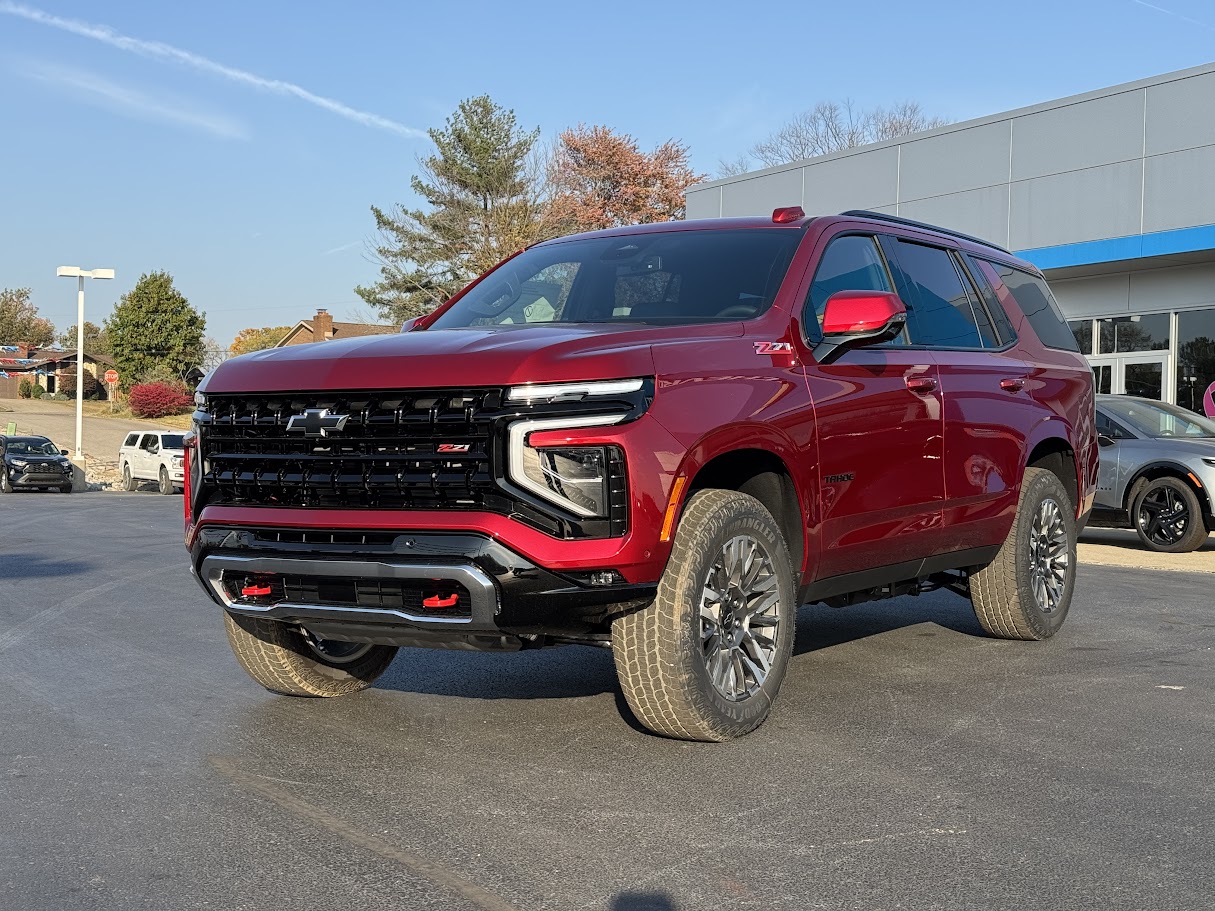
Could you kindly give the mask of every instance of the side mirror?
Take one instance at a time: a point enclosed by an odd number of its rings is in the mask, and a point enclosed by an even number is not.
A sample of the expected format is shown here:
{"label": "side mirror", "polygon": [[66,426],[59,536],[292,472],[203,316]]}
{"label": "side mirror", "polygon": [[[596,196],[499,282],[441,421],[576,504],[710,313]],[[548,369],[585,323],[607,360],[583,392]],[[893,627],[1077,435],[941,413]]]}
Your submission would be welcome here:
{"label": "side mirror", "polygon": [[59,453],[63,456],[67,456],[69,455],[69,451],[65,449],[61,449]]}
{"label": "side mirror", "polygon": [[1113,438],[1104,434],[1098,434],[1098,442],[1100,447],[1107,447],[1115,445],[1117,441]]}
{"label": "side mirror", "polygon": [[823,339],[813,350],[814,358],[821,364],[830,364],[852,348],[881,344],[898,336],[906,323],[906,307],[895,293],[875,291],[839,291],[827,299],[823,323]]}
{"label": "side mirror", "polygon": [[407,319],[403,322],[400,329],[400,333],[406,333],[412,331],[420,319],[419,317],[415,317]]}

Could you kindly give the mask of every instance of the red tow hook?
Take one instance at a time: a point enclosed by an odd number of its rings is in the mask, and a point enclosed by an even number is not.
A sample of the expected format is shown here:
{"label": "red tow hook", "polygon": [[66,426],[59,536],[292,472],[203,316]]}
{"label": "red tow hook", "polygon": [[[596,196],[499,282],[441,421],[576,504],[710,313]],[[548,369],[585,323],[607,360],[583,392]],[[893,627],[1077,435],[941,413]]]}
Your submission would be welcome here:
{"label": "red tow hook", "polygon": [[452,594],[449,596],[436,595],[424,598],[422,603],[424,607],[434,609],[448,608],[456,606],[459,598],[458,594]]}
{"label": "red tow hook", "polygon": [[256,597],[269,596],[272,592],[272,588],[269,584],[265,585],[261,585],[254,584],[242,587],[241,594],[244,597]]}

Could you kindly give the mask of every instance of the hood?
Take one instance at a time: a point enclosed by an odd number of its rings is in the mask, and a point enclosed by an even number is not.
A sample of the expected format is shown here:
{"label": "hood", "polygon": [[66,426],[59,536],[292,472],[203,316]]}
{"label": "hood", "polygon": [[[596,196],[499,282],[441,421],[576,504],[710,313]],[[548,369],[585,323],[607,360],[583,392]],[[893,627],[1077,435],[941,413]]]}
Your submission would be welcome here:
{"label": "hood", "polygon": [[390,336],[376,336],[315,343],[257,352],[224,362],[207,376],[199,390],[206,393],[493,386],[530,383],[612,379],[655,374],[651,345],[687,341],[690,333],[703,340],[741,335],[739,322],[713,325],[648,327],[635,325],[573,324],[421,330]]}

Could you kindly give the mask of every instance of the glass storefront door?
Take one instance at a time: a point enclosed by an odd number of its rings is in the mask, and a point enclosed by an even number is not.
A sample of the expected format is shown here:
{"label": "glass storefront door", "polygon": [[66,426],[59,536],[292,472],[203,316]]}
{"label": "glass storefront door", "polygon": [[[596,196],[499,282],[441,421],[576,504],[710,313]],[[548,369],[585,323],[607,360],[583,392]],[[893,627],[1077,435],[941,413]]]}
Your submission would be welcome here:
{"label": "glass storefront door", "polygon": [[1165,390],[1170,388],[1169,357],[1167,353],[1151,353],[1104,356],[1092,356],[1088,358],[1093,369],[1095,386],[1097,394],[1127,394],[1158,400],[1165,400]]}

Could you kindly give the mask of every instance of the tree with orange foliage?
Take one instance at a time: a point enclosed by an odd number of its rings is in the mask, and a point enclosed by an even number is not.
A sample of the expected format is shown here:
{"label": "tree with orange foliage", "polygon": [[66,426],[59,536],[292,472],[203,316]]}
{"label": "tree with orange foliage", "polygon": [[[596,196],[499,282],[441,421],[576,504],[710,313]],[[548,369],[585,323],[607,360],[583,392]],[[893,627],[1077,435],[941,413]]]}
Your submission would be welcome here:
{"label": "tree with orange foliage", "polygon": [[291,326],[251,328],[242,329],[236,336],[228,349],[233,357],[273,347],[291,331]]}
{"label": "tree with orange foliage", "polygon": [[688,146],[670,139],[650,153],[642,152],[632,135],[617,133],[607,126],[580,126],[561,132],[550,166],[551,214],[564,228],[573,231],[593,230],[622,225],[665,221],[683,218],[685,209],[684,193],[689,186],[707,179],[707,175],[695,173],[689,164]]}

